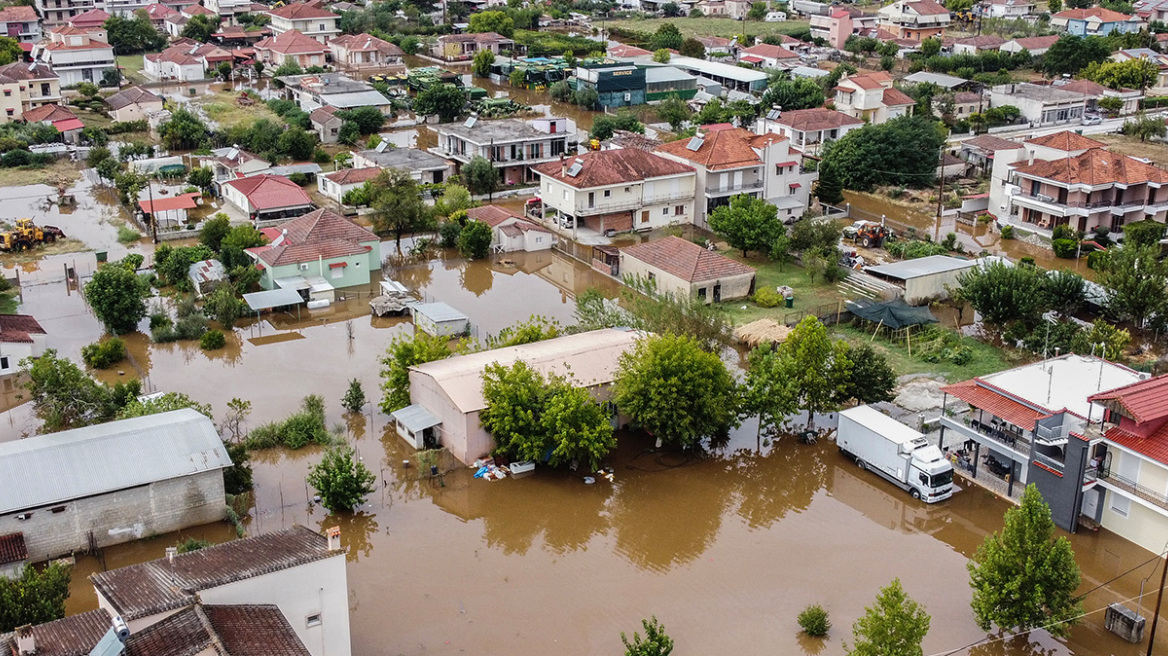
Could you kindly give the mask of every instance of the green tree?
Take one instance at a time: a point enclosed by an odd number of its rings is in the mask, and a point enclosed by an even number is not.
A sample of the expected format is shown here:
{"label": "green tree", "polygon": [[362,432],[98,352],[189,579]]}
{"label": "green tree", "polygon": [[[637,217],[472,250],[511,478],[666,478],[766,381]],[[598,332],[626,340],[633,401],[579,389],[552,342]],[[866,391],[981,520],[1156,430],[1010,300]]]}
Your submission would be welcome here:
{"label": "green tree", "polygon": [[278,142],[278,150],[295,161],[303,161],[311,159],[317,144],[317,134],[308,131],[298,125],[294,125],[285,130],[280,136]]}
{"label": "green tree", "polygon": [[931,619],[925,609],[907,595],[898,578],[880,590],[874,605],[865,609],[865,615],[857,620],[853,627],[854,646],[843,645],[847,656],[923,656],[921,644],[930,627]]}
{"label": "green tree", "polygon": [[0,37],[0,65],[5,65],[19,61],[23,58],[24,52],[17,40],[9,37]]}
{"label": "green tree", "polygon": [[1163,119],[1150,117],[1144,115],[1140,115],[1126,120],[1121,128],[1120,132],[1125,135],[1138,137],[1142,143],[1152,138],[1163,138],[1168,132],[1168,126],[1166,126]]}
{"label": "green tree", "polygon": [[445,84],[438,84],[430,87],[419,93],[414,103],[414,111],[419,116],[438,115],[441,122],[449,122],[454,120],[462,111],[467,101],[465,93],[456,86]]}
{"label": "green tree", "polygon": [[851,374],[847,380],[841,399],[853,399],[863,404],[883,402],[891,402],[896,398],[897,376],[885,357],[868,344],[862,344],[849,349],[847,356],[851,363]]}
{"label": "green tree", "polygon": [[589,135],[590,139],[597,139],[603,141],[611,138],[616,130],[624,130],[644,135],[644,127],[633,113],[622,112],[616,115],[601,114],[595,117]]}
{"label": "green tree", "polygon": [[541,416],[547,391],[546,382],[541,374],[521,360],[510,366],[493,363],[487,366],[483,373],[483,395],[487,406],[480,414],[481,425],[494,438],[498,452],[520,460],[541,460],[550,447],[551,436],[541,426]]}
{"label": "green tree", "polygon": [[682,43],[678,50],[681,55],[698,59],[705,59],[706,54],[704,45],[695,38],[687,38]]}
{"label": "green tree", "polygon": [[760,435],[764,429],[773,427],[777,429],[788,417],[796,412],[796,391],[790,387],[794,383],[787,376],[787,359],[779,356],[775,349],[769,346],[761,346],[752,350],[748,355],[748,366],[743,397],[743,412],[758,416],[758,427],[756,435]]}
{"label": "green tree", "polygon": [[821,203],[832,204],[838,204],[844,202],[845,198],[843,194],[843,183],[839,175],[834,166],[826,163],[821,163],[818,170],[819,176],[815,186],[815,194]]}
{"label": "green tree", "polygon": [[673,23],[663,23],[650,38],[649,45],[649,49],[655,51],[663,48],[676,50],[680,48],[684,41],[684,38],[678,28]]}
{"label": "green tree", "polygon": [[[78,85],[77,90],[83,97],[91,99],[96,97],[100,92],[100,87],[90,82],[84,82]],[[7,38],[5,37],[0,37],[0,39]],[[4,43],[1,40],[0,43]]]}
{"label": "green tree", "polygon": [[468,31],[472,33],[482,33],[493,32],[508,38],[514,37],[515,28],[514,21],[505,11],[478,11],[470,16]]}
{"label": "green tree", "polygon": [[[1118,361],[1132,340],[1129,330],[1118,328],[1103,319],[1095,319],[1090,330],[1081,330],[1072,339],[1071,350],[1076,353],[1083,354],[1093,353],[1111,361]],[[1102,354],[1098,351],[1102,344]]]}
{"label": "green tree", "polygon": [[[220,212],[215,215],[210,219],[204,222],[204,226],[200,232],[199,242],[212,251],[217,252],[220,250],[221,243],[231,230],[230,219],[227,214]],[[198,169],[198,171],[205,171],[210,172],[210,169]]]}
{"label": "green tree", "polygon": [[250,455],[246,445],[242,443],[226,443],[225,447],[232,462],[232,466],[224,469],[224,485],[226,494],[238,495],[253,489],[253,471],[250,465]]}
{"label": "green tree", "polygon": [[663,626],[654,615],[650,620],[642,620],[642,625],[646,636],[643,640],[638,632],[634,632],[631,642],[622,631],[621,639],[625,649],[625,656],[670,656],[674,646],[673,640],[665,633]]}
{"label": "green tree", "polygon": [[973,595],[972,605],[976,621],[981,629],[987,631],[994,625],[1005,631],[1024,631],[1041,627],[1056,636],[1066,636],[1082,611],[1081,604],[1074,594],[1080,583],[1080,573],[1070,542],[1064,537],[1054,538],[1055,527],[1049,507],[1035,485],[1029,484],[1023,492],[1019,506],[1006,510],[1003,531],[987,536],[968,564]]}
{"label": "green tree", "polygon": [[1001,328],[1017,320],[1027,326],[1035,325],[1046,308],[1043,295],[1044,275],[1033,266],[1009,266],[998,261],[987,266],[972,267],[958,277],[960,287],[957,293],[959,300],[968,301],[988,324]]}
{"label": "green tree", "polygon": [[652,56],[652,60],[657,63],[665,64],[669,63],[671,56],[670,50],[663,48],[655,51]]}
{"label": "green tree", "polygon": [[169,150],[193,150],[203,147],[209,140],[209,130],[200,118],[182,106],[172,111],[170,119],[160,127],[159,133],[163,143]]}
{"label": "green tree", "polygon": [[1043,280],[1044,305],[1064,317],[1072,315],[1079,311],[1086,302],[1086,283],[1082,276],[1070,270],[1063,269],[1048,272]]}
{"label": "green tree", "polygon": [[220,19],[217,17],[212,18],[204,14],[199,14],[190,18],[182,29],[180,36],[186,38],[193,39],[200,42],[206,43],[211,40],[211,35],[218,31],[220,26]]}
{"label": "green tree", "polygon": [[212,169],[208,168],[197,168],[188,173],[187,183],[198,188],[205,194],[210,192],[214,185],[214,173]]}
{"label": "green tree", "polygon": [[116,160],[111,157],[98,162],[96,169],[101,178],[108,181],[114,181],[122,171],[122,165]]}
{"label": "green tree", "polygon": [[553,467],[567,463],[578,462],[587,466],[592,471],[596,471],[605,457],[617,446],[612,426],[606,413],[585,388],[573,386],[568,380],[554,377],[548,384],[548,391],[540,416],[540,424],[543,432],[551,437],[552,451],[548,462]]}
{"label": "green tree", "polygon": [[434,223],[428,207],[424,204],[417,182],[410,176],[409,172],[397,169],[385,169],[370,184],[371,205],[374,210],[372,221],[374,231],[381,235],[394,233],[396,245],[400,252],[401,238],[405,233],[427,229]]}
{"label": "green tree", "polygon": [[516,68],[509,74],[509,82],[512,87],[523,88],[527,88],[527,75],[525,70]]}
{"label": "green tree", "polygon": [[1107,251],[1098,280],[1108,291],[1107,311],[1119,317],[1130,320],[1140,327],[1144,327],[1149,318],[1155,315],[1163,315],[1168,309],[1168,296],[1164,293],[1168,285],[1168,262],[1159,258],[1160,246],[1139,246],[1135,244]]}
{"label": "green tree", "polygon": [[48,349],[38,358],[25,358],[19,365],[27,372],[28,378],[24,386],[33,402],[37,414],[43,419],[46,433],[107,421],[113,418],[120,409],[137,397],[141,390],[140,384],[135,380],[110,387],[95,381],[68,359],[58,357],[55,349]]}
{"label": "green tree", "polygon": [[936,156],[924,157],[921,153],[937,153],[944,142],[944,138],[930,119],[917,116],[905,116],[877,125],[868,125],[850,132],[841,139],[828,143],[822,164],[834,168],[845,188],[863,191],[868,191],[878,185],[903,185],[921,187],[931,185],[936,169]]}
{"label": "green tree", "polygon": [[474,195],[488,195],[489,202],[493,198],[493,194],[499,187],[499,172],[490,161],[479,155],[475,155],[461,169],[462,179],[467,189]]}
{"label": "green tree", "polygon": [[118,411],[115,418],[120,420],[168,412],[183,409],[193,409],[209,418],[213,418],[212,410],[210,405],[197,402],[184,393],[174,392],[167,392],[158,397],[145,400],[133,399]]}
{"label": "green tree", "polygon": [[1042,57],[1042,68],[1047,75],[1054,76],[1065,74],[1074,74],[1086,68],[1093,62],[1102,62],[1108,60],[1111,54],[1111,47],[1105,38],[1093,36],[1085,37],[1074,35],[1065,35],[1053,44]]}
{"label": "green tree", "polygon": [[381,387],[383,395],[380,405],[381,411],[388,414],[410,405],[409,388],[409,368],[414,366],[449,357],[452,353],[447,346],[446,340],[428,335],[418,330],[413,335],[399,335],[392,340],[380,362],[382,366],[380,374],[383,381]]}
{"label": "green tree", "polygon": [[329,449],[325,454],[321,462],[312,469],[307,479],[309,484],[320,493],[322,506],[334,513],[351,512],[362,503],[373,490],[374,474],[368,470],[362,462],[356,460],[354,450],[346,445]]}
{"label": "green tree", "polygon": [[704,438],[723,434],[735,424],[738,405],[738,391],[733,378],[718,355],[704,350],[699,342],[690,337],[669,333],[641,339],[632,351],[622,354],[613,389],[613,401],[638,426],[666,442],[688,447],[696,445]]}
{"label": "green tree", "polygon": [[940,52],[942,44],[940,39],[936,38],[926,38],[921,43],[921,53],[926,59],[928,58],[937,56]]}
{"label": "green tree", "polygon": [[732,247],[741,250],[744,258],[752,250],[765,252],[769,250],[778,236],[785,233],[785,227],[777,218],[777,208],[764,200],[747,195],[742,194],[732,198],[730,204],[718,207],[709,215],[709,228],[724,237]]}
{"label": "green tree", "polygon": [[1062,0],[1048,0],[1048,11],[1052,14],[1062,11],[1063,5]]}
{"label": "green tree", "polygon": [[299,75],[303,74],[304,71],[295,59],[290,58],[285,60],[282,64],[273,71],[272,76],[274,78]]}
{"label": "green tree", "polygon": [[116,55],[132,54],[140,52],[160,51],[167,43],[166,36],[161,33],[142,15],[137,15],[131,18],[116,15],[106,20],[103,26],[105,28],[108,42],[113,48]]}
{"label": "green tree", "polygon": [[808,429],[813,430],[815,426],[815,415],[837,411],[849,388],[853,364],[849,357],[849,347],[845,341],[831,339],[825,326],[813,315],[802,320],[776,349],[780,362],[778,366],[788,379],[787,389],[794,395],[794,408],[808,413]]}
{"label": "green tree", "polygon": [[472,64],[472,70],[475,75],[481,77],[489,77],[491,67],[495,61],[495,54],[490,49],[480,49],[474,56]]}
{"label": "green tree", "polygon": [[779,106],[784,111],[790,111],[822,107],[825,100],[824,91],[815,80],[808,78],[798,78],[793,80],[789,79],[781,79],[776,81],[764,92],[762,103],[764,107]]}
{"label": "green tree", "polygon": [[460,253],[469,259],[481,259],[488,256],[493,238],[493,232],[490,226],[481,221],[473,220],[466,223],[460,232],[457,243],[457,247]]}
{"label": "green tree", "polygon": [[660,102],[655,109],[658,119],[667,122],[673,132],[679,132],[683,124],[692,114],[686,102],[676,95],[671,95]]}
{"label": "green tree", "polygon": [[1160,240],[1164,238],[1166,225],[1155,220],[1147,219],[1130,223],[1124,226],[1124,247],[1139,246],[1156,246]]}
{"label": "green tree", "polygon": [[360,413],[366,402],[366,397],[361,382],[355,378],[350,381],[349,386],[342,400],[342,407],[347,411],[351,413]]}
{"label": "green tree", "polygon": [[229,331],[233,329],[234,323],[248,312],[247,304],[236,296],[236,290],[234,286],[229,284],[219,284],[204,300],[204,310],[206,314],[220,324],[223,329]]}
{"label": "green tree", "polygon": [[729,343],[730,329],[724,310],[695,295],[678,295],[660,292],[654,282],[638,277],[628,277],[621,288],[619,305],[609,301],[598,290],[590,289],[577,296],[575,318],[581,330],[591,330],[606,327],[625,326],[648,332],[662,334],[668,332],[691,336],[706,350],[716,350]]}
{"label": "green tree", "polygon": [[747,16],[748,20],[761,21],[765,19],[768,10],[766,2],[753,2]]}
{"label": "green tree", "polygon": [[1156,84],[1159,74],[1159,66],[1148,59],[1140,58],[1119,62],[1112,61],[1098,62],[1092,62],[1080,72],[1080,77],[1088,79],[1113,89],[1138,89],[1142,91]]}
{"label": "green tree", "polygon": [[386,120],[386,116],[376,107],[361,107],[354,109],[337,113],[339,117],[346,121],[350,121],[356,124],[360,134],[365,135],[377,133],[383,126]]}
{"label": "green tree", "polygon": [[85,297],[99,321],[103,323],[107,331],[117,334],[135,331],[139,321],[146,316],[146,308],[142,283],[134,273],[121,266],[107,265],[99,268],[92,278],[84,287]]}
{"label": "green tree", "polygon": [[71,572],[68,566],[55,562],[42,569],[27,565],[19,579],[0,578],[0,632],[10,632],[26,624],[41,624],[65,617],[65,602],[68,597]]}

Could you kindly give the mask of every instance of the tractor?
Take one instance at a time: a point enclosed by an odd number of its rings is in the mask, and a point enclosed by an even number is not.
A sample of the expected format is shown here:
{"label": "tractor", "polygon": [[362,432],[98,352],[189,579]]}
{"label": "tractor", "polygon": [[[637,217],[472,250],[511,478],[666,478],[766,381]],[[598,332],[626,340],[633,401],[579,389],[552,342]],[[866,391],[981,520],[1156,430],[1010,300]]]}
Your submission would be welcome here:
{"label": "tractor", "polygon": [[0,250],[9,251],[20,251],[29,249],[38,244],[54,242],[65,237],[63,231],[53,226],[38,227],[28,218],[17,219],[15,229],[0,234]]}
{"label": "tractor", "polygon": [[891,236],[891,231],[878,223],[866,221],[858,221],[844,229],[844,236],[851,239],[867,248],[880,248],[887,237]]}

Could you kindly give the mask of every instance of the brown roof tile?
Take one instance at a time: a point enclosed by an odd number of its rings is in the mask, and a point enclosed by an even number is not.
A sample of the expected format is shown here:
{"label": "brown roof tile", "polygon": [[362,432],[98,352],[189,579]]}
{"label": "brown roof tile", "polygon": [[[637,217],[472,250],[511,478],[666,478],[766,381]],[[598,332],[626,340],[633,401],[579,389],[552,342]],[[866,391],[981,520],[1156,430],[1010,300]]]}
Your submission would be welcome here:
{"label": "brown roof tile", "polygon": [[1056,18],[1072,20],[1089,20],[1093,18],[1097,19],[1103,22],[1121,22],[1135,20],[1133,16],[1114,11],[1101,7],[1096,6],[1082,9],[1072,9],[1066,10],[1053,14],[1051,18]]}
{"label": "brown roof tile", "polygon": [[753,274],[755,269],[676,236],[669,236],[663,238],[620,249],[621,253],[689,282],[702,282],[746,274]]}
{"label": "brown roof tile", "polygon": [[24,539],[23,534],[19,532],[7,535],[0,536],[0,564],[5,564],[27,560],[28,556]]}
{"label": "brown roof tile", "polygon": [[1117,183],[1130,185],[1151,182],[1162,184],[1168,183],[1168,172],[1134,158],[1111,152],[1098,148],[1093,148],[1075,157],[1061,158],[1049,161],[1043,160],[1036,161],[1032,164],[1015,167],[1017,173],[1069,184],[1100,185]]}
{"label": "brown roof tile", "polygon": [[512,218],[520,217],[515,213],[499,206],[491,205],[486,205],[465,210],[469,219],[480,221],[488,225],[493,228],[506,221]]}
{"label": "brown roof tile", "polygon": [[761,159],[751,146],[751,142],[756,135],[740,128],[727,129],[706,132],[701,141],[701,145],[696,151],[689,148],[693,139],[682,139],[664,144],[656,149],[656,152],[666,153],[689,160],[709,170],[721,170],[761,164]]}
{"label": "brown roof tile", "polygon": [[370,247],[351,241],[339,239],[326,239],[307,243],[294,243],[283,245],[258,247],[250,250],[256,253],[261,261],[270,266],[280,266],[340,258],[370,252]]}
{"label": "brown roof tile", "polygon": [[268,50],[285,55],[296,54],[324,53],[329,49],[325,45],[293,28],[277,36],[264,38],[255,44],[256,50]]}
{"label": "brown roof tile", "polygon": [[1068,152],[1096,148],[1103,148],[1105,144],[1068,130],[1064,130],[1055,133],[1026,140],[1027,143]]}
{"label": "brown roof tile", "polygon": [[916,101],[900,90],[894,88],[884,89],[882,97],[882,103],[886,106],[913,105]]}
{"label": "brown roof tile", "polygon": [[824,108],[814,108],[801,110],[783,111],[777,122],[782,125],[788,126],[795,130],[807,132],[834,129],[845,126],[862,125],[863,121],[841,112]]}
{"label": "brown roof tile", "polygon": [[29,343],[33,341],[31,334],[48,334],[35,318],[28,315],[0,315],[0,342],[15,343]]}
{"label": "brown roof tile", "polygon": [[295,20],[319,18],[337,18],[337,15],[330,11],[323,8],[316,2],[310,2],[306,3],[300,3],[288,4],[277,9],[269,10],[270,16],[284,18],[290,20]]}
{"label": "brown roof tile", "polygon": [[10,6],[0,9],[0,22],[35,22],[40,20],[34,8],[30,6]]}
{"label": "brown roof tile", "polygon": [[764,43],[743,49],[742,52],[759,57],[765,57],[780,60],[786,59],[791,60],[795,60],[799,59],[799,55],[780,46],[767,44]]}
{"label": "brown roof tile", "polygon": [[1047,49],[1060,39],[1060,35],[1049,35],[1051,36],[1032,37],[1015,39],[1015,43],[1023,49],[1032,50]]}
{"label": "brown roof tile", "polygon": [[956,44],[972,46],[977,49],[996,49],[1006,42],[1004,38],[992,35],[982,35],[978,36],[970,37],[955,40]]}
{"label": "brown roof tile", "polygon": [[265,174],[230,181],[223,183],[240,191],[256,209],[261,210],[312,204],[311,198],[295,183],[282,176]]}
{"label": "brown roof tile", "polygon": [[34,123],[45,122],[52,122],[77,118],[75,114],[70,110],[54,103],[44,105],[28,110],[23,113],[23,119],[28,122]]}
{"label": "brown roof tile", "polygon": [[207,605],[202,607],[210,624],[230,656],[309,656],[309,652],[300,640],[287,619],[275,605]]}
{"label": "brown roof tile", "polygon": [[172,564],[161,559],[90,575],[96,590],[111,603],[114,609],[127,621],[190,605],[200,591],[317,561],[343,552],[330,552],[325,536],[303,526],[294,527],[230,542],[175,556]]}
{"label": "brown roof tile", "polygon": [[380,241],[376,234],[331,210],[321,208],[279,226],[280,231],[287,231],[288,240],[297,244],[318,242],[328,240],[339,239],[354,242]]}
{"label": "brown roof tile", "polygon": [[[636,149],[621,149],[615,150],[588,152],[577,157],[565,159],[563,167],[560,162],[550,162],[534,167],[535,171],[576,188],[586,188],[644,181],[650,178],[682,174],[693,172],[693,168],[659,156]],[[576,162],[582,162],[582,171],[574,178],[563,173],[562,168],[569,168]]]}
{"label": "brown roof tile", "polygon": [[1023,144],[987,134],[988,135],[982,135],[963,141],[962,144],[971,146],[987,152],[993,152],[1007,150],[1013,150],[1023,148]]}
{"label": "brown roof tile", "polygon": [[1090,80],[1080,79],[1053,87],[1061,90],[1079,93],[1089,96],[1098,97],[1102,97],[1108,89],[1102,85]]}
{"label": "brown roof tile", "polygon": [[112,109],[117,110],[135,104],[161,102],[161,98],[150,91],[141,87],[135,86],[126,89],[107,98],[106,102]]}
{"label": "brown roof tile", "polygon": [[950,13],[948,9],[933,0],[913,0],[904,4],[903,7],[906,11],[910,10],[919,15],[947,15]]}
{"label": "brown roof tile", "polygon": [[360,184],[374,179],[378,177],[382,170],[380,167],[367,167],[358,169],[344,169],[328,174],[324,176],[332,182],[339,185]]}
{"label": "brown roof tile", "polygon": [[357,35],[344,35],[333,38],[329,43],[339,45],[351,51],[377,51],[389,56],[404,56],[404,51],[398,46],[363,32]]}
{"label": "brown roof tile", "polygon": [[[36,656],[89,656],[92,649],[111,626],[111,617],[106,611],[99,609],[30,627],[36,646]],[[0,635],[0,650],[12,654],[17,654],[14,634]]]}

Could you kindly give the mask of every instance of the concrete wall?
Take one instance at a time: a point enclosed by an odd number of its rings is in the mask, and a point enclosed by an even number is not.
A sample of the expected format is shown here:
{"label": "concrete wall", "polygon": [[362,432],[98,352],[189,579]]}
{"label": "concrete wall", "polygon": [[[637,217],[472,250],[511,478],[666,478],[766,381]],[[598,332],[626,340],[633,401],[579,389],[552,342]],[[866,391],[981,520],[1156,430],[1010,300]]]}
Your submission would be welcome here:
{"label": "concrete wall", "polygon": [[[468,416],[460,411],[432,377],[411,370],[409,375],[410,383],[410,398],[413,403],[421,405],[442,422],[437,428],[440,443],[448,449],[455,458],[464,463],[473,462],[481,453],[472,453],[468,443],[468,430],[472,423]],[[486,433],[478,425],[477,412],[473,422],[475,433]],[[481,445],[481,435],[476,434],[475,445]]]}
{"label": "concrete wall", "polygon": [[1105,491],[1101,511],[1103,527],[1132,542],[1154,553],[1159,553],[1168,539],[1168,520],[1161,510],[1155,509],[1148,503],[1110,489]]}
{"label": "concrete wall", "polygon": [[160,111],[163,107],[162,101],[141,104],[135,103],[113,111],[110,113],[116,122],[128,122],[133,121],[146,120],[146,113]]}
{"label": "concrete wall", "polygon": [[[89,543],[88,535],[91,531],[99,548],[149,536],[222,520],[225,516],[225,492],[221,469],[196,474],[55,505],[24,510],[31,515],[25,520],[17,520],[17,513],[0,516],[0,534],[23,532],[30,562],[38,562],[86,549]],[[64,508],[56,513],[52,508]]]}
{"label": "concrete wall", "polygon": [[620,260],[620,272],[622,276],[635,276],[648,279],[651,274],[659,291],[680,296],[698,296],[705,289],[705,297],[708,303],[713,301],[713,289],[716,283],[720,284],[721,301],[747,297],[752,293],[754,274],[748,274],[712,281],[690,283],[678,277],[651,266],[639,260],[622,254]]}
{"label": "concrete wall", "polygon": [[946,287],[955,288],[959,286],[958,278],[966,269],[956,270],[936,273],[907,280],[904,298],[906,303],[913,305],[919,304],[936,299],[946,298],[948,294]]}

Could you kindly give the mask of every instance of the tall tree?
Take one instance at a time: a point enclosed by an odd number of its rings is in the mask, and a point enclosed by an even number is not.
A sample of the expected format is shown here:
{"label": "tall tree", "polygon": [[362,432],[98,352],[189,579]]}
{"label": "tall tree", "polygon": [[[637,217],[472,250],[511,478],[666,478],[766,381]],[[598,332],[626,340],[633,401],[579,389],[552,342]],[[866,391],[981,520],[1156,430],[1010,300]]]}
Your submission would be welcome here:
{"label": "tall tree", "polygon": [[321,505],[332,512],[352,512],[374,489],[373,484],[376,479],[363,463],[355,459],[355,452],[351,447],[342,446],[329,449],[320,462],[310,472],[307,479],[308,483],[321,494]]}
{"label": "tall tree", "polygon": [[667,122],[674,133],[680,131],[683,124],[692,114],[686,102],[676,95],[671,95],[659,103],[655,109],[658,119]]}
{"label": "tall tree", "polygon": [[770,345],[754,348],[748,355],[748,366],[743,397],[743,412],[758,416],[758,427],[756,435],[761,435],[764,428],[778,427],[789,416],[797,411],[797,392],[791,386],[795,383],[787,375],[787,363]]}
{"label": "tall tree", "polygon": [[190,18],[184,27],[181,33],[181,37],[193,39],[200,42],[206,43],[210,41],[211,35],[218,31],[221,19],[217,17],[212,18],[203,14],[199,14]]}
{"label": "tall tree", "polygon": [[471,259],[482,259],[488,256],[494,235],[490,226],[482,221],[473,220],[468,222],[462,227],[457,240],[457,248],[464,257]]}
{"label": "tall tree", "polygon": [[1052,76],[1067,74],[1074,74],[1086,68],[1093,62],[1103,62],[1109,59],[1112,49],[1105,38],[1093,36],[1085,37],[1074,35],[1065,35],[1053,44],[1042,57],[1042,66],[1045,73]]}
{"label": "tall tree", "polygon": [[1168,309],[1168,296],[1164,293],[1168,285],[1168,261],[1159,259],[1160,251],[1159,246],[1128,246],[1108,251],[1103,261],[1099,282],[1108,289],[1107,311],[1119,317],[1130,320],[1138,326],[1143,327],[1152,315],[1163,315]]}
{"label": "tall tree", "polygon": [[17,40],[9,37],[0,37],[0,66],[19,61],[23,58],[24,52]]}
{"label": "tall tree", "polygon": [[684,39],[679,29],[672,23],[663,23],[650,38],[649,45],[649,49],[655,51],[663,48],[677,50],[682,46]]}
{"label": "tall tree", "polygon": [[393,233],[399,252],[401,247],[400,240],[405,233],[429,229],[433,224],[433,217],[422,199],[417,183],[408,172],[396,169],[385,169],[370,184],[370,203],[374,210],[372,221],[374,231],[382,235]]}
{"label": "tall tree", "polygon": [[777,218],[777,208],[764,200],[747,195],[742,194],[732,198],[730,204],[718,207],[709,215],[709,225],[711,230],[726,238],[731,246],[742,251],[743,257],[751,250],[767,252],[778,236],[785,233],[785,226]]}
{"label": "tall tree", "polygon": [[944,138],[933,121],[921,116],[905,116],[876,125],[870,125],[850,132],[842,138],[829,144],[823,158],[823,164],[834,167],[846,188],[867,191],[878,185],[905,185],[917,187],[928,186],[935,175],[936,157],[922,155],[937,153],[944,142]]}
{"label": "tall tree", "polygon": [[854,399],[860,403],[892,402],[896,396],[897,376],[885,357],[868,344],[863,344],[849,348],[848,359],[852,362],[851,374],[848,378],[841,399]]}
{"label": "tall tree", "polygon": [[622,354],[613,389],[613,401],[638,426],[666,442],[686,447],[694,446],[705,438],[722,434],[735,424],[738,405],[738,387],[718,354],[705,351],[698,342],[689,337],[667,334],[642,338],[633,350]]}
{"label": "tall tree", "polygon": [[678,50],[681,55],[701,59],[705,59],[706,53],[704,45],[695,38],[686,38]]}
{"label": "tall tree", "polygon": [[1033,266],[1010,266],[997,262],[986,266],[972,267],[959,276],[958,298],[969,302],[988,324],[1001,328],[1012,322],[1019,321],[1028,326],[1036,324],[1045,310],[1043,290],[1044,286],[1044,275]]}
{"label": "tall tree", "polygon": [[778,106],[784,111],[790,111],[822,107],[825,100],[824,91],[815,80],[808,78],[798,78],[793,80],[789,79],[781,79],[776,81],[764,92],[762,102],[764,107]]}
{"label": "tall tree", "polygon": [[1066,636],[1081,613],[1081,604],[1074,594],[1080,583],[1080,573],[1070,542],[1064,537],[1054,538],[1055,527],[1049,508],[1035,485],[1029,484],[1023,492],[1020,505],[1006,510],[1003,530],[986,537],[968,565],[973,591],[972,607],[979,627],[987,632],[993,624],[1004,630],[1027,630],[1042,626],[1055,636]]}
{"label": "tall tree", "polygon": [[0,577],[0,632],[10,632],[18,627],[28,624],[41,624],[65,617],[65,601],[69,596],[70,570],[68,566],[54,562],[42,570],[30,565],[25,567],[21,578],[15,579]]}
{"label": "tall tree", "polygon": [[1062,269],[1047,273],[1043,281],[1043,292],[1045,299],[1045,306],[1065,317],[1072,315],[1079,311],[1085,303],[1086,283],[1082,276],[1068,269]]}
{"label": "tall tree", "polygon": [[115,15],[105,21],[104,26],[109,45],[113,47],[115,54],[119,55],[162,50],[166,43],[166,37],[156,29],[144,15],[137,14],[131,18]]}
{"label": "tall tree", "polygon": [[493,199],[493,194],[499,187],[499,172],[492,162],[481,156],[475,155],[461,170],[463,181],[469,191],[475,195],[488,195],[488,202]]}
{"label": "tall tree", "polygon": [[852,363],[849,357],[849,346],[842,340],[831,340],[826,328],[815,316],[808,316],[801,321],[777,349],[779,362],[776,366],[787,378],[789,391],[793,394],[795,407],[808,413],[808,429],[815,429],[815,413],[833,412],[837,410],[847,391],[852,372]]}
{"label": "tall tree", "polygon": [[465,93],[458,87],[448,84],[436,84],[420,92],[416,98],[413,107],[416,114],[420,116],[438,115],[441,122],[449,122],[454,120],[462,111],[467,101]]}
{"label": "tall tree", "polygon": [[931,619],[925,609],[907,595],[898,578],[880,590],[874,605],[865,609],[865,615],[858,619],[853,626],[854,644],[850,646],[845,643],[844,649],[847,656],[923,656],[921,644],[930,627]]}
{"label": "tall tree", "polygon": [[505,11],[478,11],[470,16],[468,31],[472,33],[480,33],[493,32],[509,38],[513,37],[515,29],[514,21]]}
{"label": "tall tree", "polygon": [[109,332],[119,334],[136,330],[138,322],[146,316],[143,285],[138,276],[124,267],[113,263],[99,268],[84,289],[86,299],[95,314]]}
{"label": "tall tree", "polygon": [[488,77],[490,74],[490,70],[496,59],[493,51],[484,48],[475,53],[472,63],[472,70],[475,75],[481,77]]}
{"label": "tall tree", "polygon": [[842,181],[834,166],[822,161],[819,168],[819,176],[815,188],[815,194],[821,203],[836,204],[844,202],[843,187]]}

